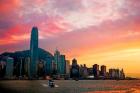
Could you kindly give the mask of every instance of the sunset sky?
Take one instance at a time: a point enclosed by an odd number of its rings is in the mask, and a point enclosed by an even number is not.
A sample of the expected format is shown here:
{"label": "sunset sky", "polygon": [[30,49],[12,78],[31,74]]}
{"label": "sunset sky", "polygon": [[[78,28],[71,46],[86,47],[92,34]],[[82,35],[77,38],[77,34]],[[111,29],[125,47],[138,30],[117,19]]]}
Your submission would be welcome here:
{"label": "sunset sky", "polygon": [[39,46],[44,49],[53,53],[56,47],[64,54],[66,54],[67,59],[77,58],[79,64],[84,64],[85,62],[89,68],[96,63],[100,65],[105,65],[109,68],[124,68],[125,73],[129,76],[140,77],[140,0],[0,0],[0,53],[8,51],[16,51],[29,49],[30,37],[30,33],[33,26],[37,26],[39,30]]}

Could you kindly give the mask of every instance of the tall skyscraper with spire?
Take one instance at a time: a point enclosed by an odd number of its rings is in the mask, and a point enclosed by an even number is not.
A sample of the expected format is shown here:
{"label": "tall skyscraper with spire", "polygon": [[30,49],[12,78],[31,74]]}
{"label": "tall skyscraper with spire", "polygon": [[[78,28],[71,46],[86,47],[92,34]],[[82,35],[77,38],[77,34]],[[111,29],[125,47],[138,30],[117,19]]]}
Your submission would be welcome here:
{"label": "tall skyscraper with spire", "polygon": [[33,27],[31,33],[30,47],[30,56],[31,60],[30,65],[29,77],[30,79],[35,78],[37,78],[37,69],[38,65],[37,67],[38,63],[38,28],[37,27]]}

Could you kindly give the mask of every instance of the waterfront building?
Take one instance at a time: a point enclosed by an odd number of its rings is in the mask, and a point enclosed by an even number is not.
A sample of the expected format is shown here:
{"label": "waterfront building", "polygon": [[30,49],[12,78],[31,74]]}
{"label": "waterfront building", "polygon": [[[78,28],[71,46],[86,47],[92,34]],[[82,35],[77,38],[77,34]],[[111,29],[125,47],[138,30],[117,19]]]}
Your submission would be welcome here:
{"label": "waterfront building", "polygon": [[30,79],[37,78],[37,71],[38,57],[38,28],[37,27],[33,27],[31,32],[31,36],[30,49],[30,54],[31,58],[30,67],[29,77]]}
{"label": "waterfront building", "polygon": [[93,75],[93,68],[91,67],[92,68],[87,68],[88,72],[89,75]]}
{"label": "waterfront building", "polygon": [[77,64],[77,60],[75,58],[72,60],[71,73],[71,78],[76,79],[74,78],[79,78],[79,73],[80,75],[79,70],[79,65]]}
{"label": "waterfront building", "polygon": [[82,65],[80,65],[80,77],[83,78],[87,78],[88,74],[88,67],[87,69],[86,64]]}
{"label": "waterfront building", "polygon": [[6,60],[6,69],[5,78],[8,79],[12,79],[13,77],[13,73],[14,67],[13,69],[14,63],[14,59],[10,57],[7,57]]}
{"label": "waterfront building", "polygon": [[44,60],[44,64],[45,68],[44,66],[45,72],[46,77],[47,75],[51,75],[53,67],[52,69],[52,60],[50,58],[46,58],[45,62]]}
{"label": "waterfront building", "polygon": [[54,54],[54,61],[56,65],[56,70],[59,75],[61,69],[60,58],[60,52],[56,49],[55,53]]}
{"label": "waterfront building", "polygon": [[120,70],[120,74],[119,78],[121,79],[125,79],[125,74],[123,69]]}
{"label": "waterfront building", "polygon": [[24,66],[24,73],[27,77],[29,75],[30,65],[30,57],[26,57],[25,59]]}
{"label": "waterfront building", "polygon": [[94,64],[93,67],[93,74],[95,78],[98,78],[99,76],[99,71],[100,73],[99,69],[99,65],[98,64]]}
{"label": "waterfront building", "polygon": [[65,73],[66,66],[66,62],[65,55],[60,55],[60,61],[59,65],[60,63],[60,68],[62,68],[58,71],[61,71],[59,73],[64,75]]}
{"label": "waterfront building", "polygon": [[107,66],[103,65],[101,67],[101,77],[102,75],[105,79],[106,75],[106,67]]}
{"label": "waterfront building", "polygon": [[112,79],[119,79],[120,75],[120,70],[118,69],[109,69],[109,78]]}
{"label": "waterfront building", "polygon": [[66,74],[69,75],[70,75],[70,61],[68,60],[66,60]]}
{"label": "waterfront building", "polygon": [[0,62],[0,78],[2,78],[3,69],[2,68],[2,64]]}
{"label": "waterfront building", "polygon": [[55,61],[52,61],[52,74],[55,75],[57,74],[57,65]]}
{"label": "waterfront building", "polygon": [[65,74],[66,64],[66,62],[65,55],[61,55],[59,51],[58,52],[57,48],[54,54],[54,59],[56,66],[57,64],[56,71],[57,69],[57,74],[61,74],[59,75],[64,74]]}
{"label": "waterfront building", "polygon": [[38,75],[39,77],[43,77],[44,73],[44,63],[41,59],[38,64]]}

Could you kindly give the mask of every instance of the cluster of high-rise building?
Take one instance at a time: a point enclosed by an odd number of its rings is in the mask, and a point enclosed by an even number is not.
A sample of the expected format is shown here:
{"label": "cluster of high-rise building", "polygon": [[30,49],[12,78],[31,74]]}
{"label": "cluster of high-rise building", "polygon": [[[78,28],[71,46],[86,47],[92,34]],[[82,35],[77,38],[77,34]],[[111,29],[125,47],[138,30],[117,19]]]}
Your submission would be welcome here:
{"label": "cluster of high-rise building", "polygon": [[14,70],[13,66],[14,62],[13,58],[9,57],[5,57],[3,61],[2,59],[0,62],[0,77],[4,77],[10,79],[12,79],[13,75],[13,68]]}
{"label": "cluster of high-rise building", "polygon": [[71,78],[76,79],[87,79],[92,77],[90,76],[94,76],[91,78],[96,79],[124,79],[125,77],[123,70],[115,69],[109,69],[109,72],[106,71],[106,66],[104,65],[103,64],[99,70],[99,64],[94,64],[92,68],[89,68],[85,65],[87,64],[82,65],[78,65],[77,61],[75,58],[72,60],[72,64],[70,66],[70,61],[66,59],[65,55],[60,53],[57,49],[55,50],[54,55],[38,47],[38,29],[37,27],[33,27],[31,32],[30,49],[30,50],[23,51],[19,51],[14,53],[5,53],[1,55],[0,56],[0,78],[11,79],[45,79],[49,77],[56,79],[67,79]]}
{"label": "cluster of high-rise building", "polygon": [[125,79],[125,74],[122,68],[121,70],[119,69],[109,69],[109,75],[108,75],[110,79]]}
{"label": "cluster of high-rise building", "polygon": [[5,53],[1,55],[0,56],[0,77],[3,77],[7,79],[17,78],[34,79],[41,78],[45,78],[47,76],[51,76],[55,75],[57,77],[65,77],[65,76],[69,77],[70,75],[70,61],[66,59],[65,55],[61,54],[56,48],[54,55],[44,50],[39,48],[38,45],[38,29],[37,27],[33,27],[31,32],[30,49],[29,51],[23,51],[19,52],[19,51],[12,54],[10,53]]}
{"label": "cluster of high-rise building", "polygon": [[123,71],[123,68],[122,70],[118,69],[109,69],[109,71],[108,73],[105,65],[101,65],[100,69],[99,70],[99,65],[98,64],[94,64],[93,67],[93,74],[95,78],[100,79],[100,78],[105,79],[125,79],[125,75]]}
{"label": "cluster of high-rise building", "polygon": [[98,64],[94,64],[92,68],[90,68],[86,67],[86,64],[82,65],[78,65],[77,62],[77,60],[75,59],[72,60],[71,71],[71,78],[78,79],[76,78],[83,79],[121,79],[121,80],[125,79],[125,74],[122,68],[121,70],[119,69],[109,69],[109,72],[107,72],[107,67],[105,65],[101,65],[100,69]]}

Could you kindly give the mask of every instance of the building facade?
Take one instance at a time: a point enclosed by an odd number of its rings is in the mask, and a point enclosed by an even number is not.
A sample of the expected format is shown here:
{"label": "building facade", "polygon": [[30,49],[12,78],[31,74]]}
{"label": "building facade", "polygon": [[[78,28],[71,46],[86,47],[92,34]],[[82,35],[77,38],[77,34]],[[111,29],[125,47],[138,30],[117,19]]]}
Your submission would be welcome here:
{"label": "building facade", "polygon": [[77,77],[78,79],[80,75],[79,70],[79,65],[77,64],[77,60],[75,58],[72,60],[71,73],[71,78],[76,79]]}
{"label": "building facade", "polygon": [[109,69],[109,78],[112,79],[119,79],[120,74],[120,70],[118,69]]}
{"label": "building facade", "polygon": [[6,69],[5,78],[8,79],[12,79],[13,75],[13,73],[14,67],[13,69],[14,65],[14,59],[10,57],[7,57],[6,60]]}
{"label": "building facade", "polygon": [[99,65],[98,64],[94,64],[93,67],[93,74],[95,78],[98,78],[99,76]]}
{"label": "building facade", "polygon": [[100,71],[101,77],[102,75],[105,79],[106,75],[106,67],[107,66],[103,65],[101,67],[101,73]]}
{"label": "building facade", "polygon": [[87,78],[88,74],[88,67],[87,69],[86,64],[82,65],[80,65],[80,77],[83,78]]}
{"label": "building facade", "polygon": [[57,73],[60,73],[61,66],[60,63],[60,52],[56,49],[55,53],[54,54],[54,61],[56,65],[56,69]]}
{"label": "building facade", "polygon": [[65,55],[60,55],[60,68],[62,68],[58,71],[60,71],[60,74],[65,74],[66,70],[66,62]]}
{"label": "building facade", "polygon": [[65,74],[66,70],[65,72],[66,68],[65,70],[66,66],[66,62],[65,55],[61,55],[59,51],[57,49],[54,54],[54,61],[57,67],[56,68],[57,74],[61,74],[59,75],[64,74]]}
{"label": "building facade", "polygon": [[69,75],[70,75],[70,61],[68,60],[66,60],[66,74]]}
{"label": "building facade", "polygon": [[47,75],[51,75],[52,73],[53,68],[52,65],[53,64],[51,59],[50,58],[46,58],[46,60],[44,62],[45,68],[44,66],[45,72],[46,77]]}
{"label": "building facade", "polygon": [[25,58],[24,67],[25,74],[28,78],[30,67],[30,57],[27,57]]}
{"label": "building facade", "polygon": [[38,57],[38,28],[37,27],[33,27],[31,32],[31,36],[30,47],[30,55],[31,59],[30,66],[29,78],[32,79],[33,78],[37,78],[37,71]]}

